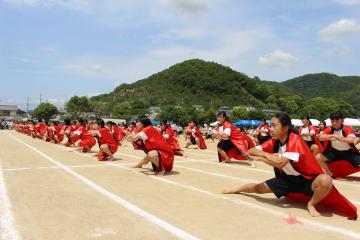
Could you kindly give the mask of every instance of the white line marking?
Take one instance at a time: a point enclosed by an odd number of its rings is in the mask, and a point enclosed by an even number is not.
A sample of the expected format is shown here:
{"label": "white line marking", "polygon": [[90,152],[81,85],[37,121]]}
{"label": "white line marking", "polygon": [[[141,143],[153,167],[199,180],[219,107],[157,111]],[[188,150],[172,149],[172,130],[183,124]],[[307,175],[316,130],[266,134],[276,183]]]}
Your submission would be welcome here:
{"label": "white line marking", "polygon": [[[223,164],[217,163],[207,160],[200,160],[189,158],[183,158],[191,161],[186,161],[189,162],[193,162],[204,163],[214,165],[231,168],[235,168],[239,169],[239,168],[250,171],[254,171],[261,172],[274,175],[274,172],[270,170],[266,170],[255,168],[251,168],[247,166],[243,166],[239,164],[237,165],[227,164]],[[341,180],[333,179],[333,181],[339,184],[344,185],[360,188],[360,184],[354,183],[356,184],[345,182],[345,180]]]}
{"label": "white line marking", "polygon": [[[4,168],[3,171],[14,171],[31,170],[37,170],[54,169],[59,169],[59,167],[57,166],[51,166],[47,167],[30,167],[24,168]],[[103,167],[107,165],[98,164],[96,165],[67,165],[67,167],[72,168],[88,168]]]}
{"label": "white line marking", "polygon": [[[278,216],[283,218],[287,216],[283,213],[281,211],[277,211],[272,209],[266,208],[256,204],[250,203],[240,199],[234,199],[217,194],[198,188],[188,185],[181,184],[170,180],[159,177],[148,176],[159,181],[165,182],[173,185],[187,189],[201,193],[214,197],[223,199],[231,201],[239,205],[246,205],[249,207]],[[308,224],[316,230],[321,229],[324,231],[329,231],[356,239],[360,239],[360,233],[355,232],[345,229],[313,221],[301,218],[298,218],[303,222]],[[120,166],[119,164],[115,164],[110,162],[105,164],[107,164],[139,174],[143,175],[131,168],[124,166]],[[41,155],[43,154],[35,148],[23,142],[23,143]],[[122,153],[120,154],[134,158],[142,158],[140,157],[134,156]],[[7,134],[11,137],[17,140],[17,139],[9,134]],[[19,140],[18,141],[22,142],[23,141]],[[73,173],[77,174],[76,172]]]}
{"label": "white line marking", "polygon": [[96,191],[108,197],[108,198],[121,205],[132,212],[149,221],[157,225],[166,231],[181,239],[189,239],[194,240],[198,238],[188,233],[153,215],[140,208],[124,199],[115,194],[108,191],[104,188],[98,185],[94,182],[83,176],[79,174],[70,168],[62,164],[54,159],[28,144],[17,138],[8,133],[5,133],[12,138],[26,146],[46,159],[65,171],[77,178]]}
{"label": "white line marking", "polygon": [[[220,177],[229,179],[234,180],[250,183],[261,183],[257,180],[245,178],[241,178],[227,175],[211,172],[193,168],[191,168],[183,166],[177,164],[176,166],[175,164],[175,168],[182,168],[187,170],[196,172],[212,176]],[[123,153],[118,153],[127,157],[136,158],[142,158],[140,157],[131,155]],[[349,199],[352,203],[359,205],[360,205],[360,202],[358,201],[353,200]]]}
{"label": "white line marking", "polygon": [[4,178],[1,163],[0,166],[0,239],[5,240],[17,240],[21,239],[21,238],[19,234],[16,230],[14,226],[14,218],[11,209],[11,204],[8,195]]}
{"label": "white line marking", "polygon": [[[234,202],[234,203],[242,206],[246,205],[247,206],[261,211],[262,212],[266,212],[271,214],[277,216],[284,218],[288,216],[282,212],[274,210],[269,208],[263,207],[257,204],[250,203],[246,201],[239,199],[235,199],[211,192],[198,188],[188,185],[183,184],[160,177],[154,176],[147,176],[159,181],[167,183],[176,186],[197,192],[213,197]],[[356,239],[360,239],[360,233],[351,231],[346,229],[325,224],[308,220],[303,218],[299,218],[300,221],[309,225],[315,230],[319,230],[320,229],[325,232],[331,232],[335,233]],[[118,168],[130,171],[140,175],[142,175],[141,173],[133,169],[128,167],[122,166],[112,163],[107,164],[112,165]]]}

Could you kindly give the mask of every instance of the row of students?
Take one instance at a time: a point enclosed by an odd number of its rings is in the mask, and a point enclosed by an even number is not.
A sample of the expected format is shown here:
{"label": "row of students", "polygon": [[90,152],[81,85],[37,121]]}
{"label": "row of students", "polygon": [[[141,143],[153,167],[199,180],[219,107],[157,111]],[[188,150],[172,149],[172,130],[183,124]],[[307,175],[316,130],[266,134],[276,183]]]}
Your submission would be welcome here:
{"label": "row of students", "polygon": [[[264,182],[248,184],[231,190],[225,190],[223,194],[236,193],[274,193],[276,197],[289,196],[296,194],[301,194],[309,198],[307,207],[311,216],[320,216],[315,206],[320,202],[326,202],[341,211],[352,219],[356,219],[357,215],[356,207],[337,191],[328,172],[324,171],[325,167],[321,165],[326,161],[318,161],[311,152],[311,148],[298,133],[294,133],[289,116],[283,113],[277,113],[271,120],[271,130],[272,138],[258,146],[253,143],[252,139],[229,122],[226,113],[221,112],[216,116],[220,124],[214,136],[219,139],[218,150],[219,161],[227,162],[232,159],[241,160],[248,160],[251,164],[258,160],[275,168],[275,177]],[[145,152],[145,156],[135,167],[140,168],[147,163],[151,163],[156,174],[161,175],[172,170],[176,147],[179,151],[178,143],[171,143],[175,138],[169,140],[172,133],[166,130],[166,123],[162,123],[161,132],[151,125],[150,120],[146,117],[138,119],[136,123],[136,132],[128,136],[128,140]],[[333,161],[345,156],[347,161],[352,161],[354,167],[359,167],[356,153],[349,149],[339,150],[336,141],[349,144],[350,148],[356,140],[347,126],[343,125],[343,116],[334,113],[331,117],[332,123],[332,128],[324,130],[323,135],[328,137],[320,137],[333,147],[330,152],[337,156]],[[112,133],[102,120],[97,120],[94,129],[88,130],[88,134],[96,137],[100,145],[100,151],[111,159],[118,146],[117,141]],[[189,129],[189,136],[195,138],[195,144],[200,142],[193,122]],[[337,151],[347,151],[345,155],[339,155]]]}

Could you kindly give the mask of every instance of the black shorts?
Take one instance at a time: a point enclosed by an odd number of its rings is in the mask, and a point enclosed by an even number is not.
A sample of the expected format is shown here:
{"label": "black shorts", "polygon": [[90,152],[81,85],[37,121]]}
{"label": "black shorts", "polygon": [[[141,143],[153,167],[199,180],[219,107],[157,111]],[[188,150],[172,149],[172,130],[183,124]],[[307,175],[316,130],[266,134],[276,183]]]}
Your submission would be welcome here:
{"label": "black shorts", "polygon": [[271,139],[271,136],[262,136],[260,135],[259,134],[258,139],[260,143],[261,144]]}
{"label": "black shorts", "polygon": [[357,168],[358,167],[360,166],[360,154],[355,152],[351,150],[341,151],[335,150],[337,149],[333,149],[330,151],[326,151],[322,153],[324,157],[328,158],[327,159],[327,162],[331,163],[339,160],[345,160],[351,163],[353,167]]}
{"label": "black shorts", "polygon": [[233,148],[235,147],[233,143],[229,140],[224,140],[220,141],[217,145],[217,147],[221,149],[226,152],[227,152]]}
{"label": "black shorts", "polygon": [[193,137],[191,137],[191,142],[194,146],[195,145],[197,144],[195,138]]}
{"label": "black shorts", "polygon": [[304,140],[310,149],[311,149],[311,146],[316,143],[312,140],[310,141],[308,141]]}
{"label": "black shorts", "polygon": [[267,180],[266,183],[271,190],[276,196],[278,198],[288,195],[290,193],[301,193],[307,196],[311,196],[313,195],[313,191],[311,187],[312,183],[315,178],[309,180],[300,175],[301,176],[294,176],[283,174],[279,174],[277,177]]}

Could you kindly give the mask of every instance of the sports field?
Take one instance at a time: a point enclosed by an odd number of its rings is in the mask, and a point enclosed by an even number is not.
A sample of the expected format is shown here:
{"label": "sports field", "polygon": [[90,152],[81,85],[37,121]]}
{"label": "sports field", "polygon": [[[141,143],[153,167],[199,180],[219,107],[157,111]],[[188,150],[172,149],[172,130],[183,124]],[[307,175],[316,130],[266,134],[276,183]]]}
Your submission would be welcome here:
{"label": "sports field", "polygon": [[[12,131],[0,131],[0,213],[1,239],[63,240],[88,239],[275,239],[360,239],[360,220],[352,221],[333,212],[325,206],[319,208],[323,216],[316,218],[309,216],[305,205],[285,198],[278,200],[273,194],[257,195],[250,194],[234,195],[221,195],[222,190],[230,188],[250,182],[259,182],[274,177],[272,167],[259,163],[257,168],[252,168],[246,163],[219,164],[217,159],[216,144],[207,140],[208,150],[185,149],[187,157],[176,157],[173,172],[161,177],[154,176],[150,165],[142,169],[130,168],[145,154],[141,151],[135,151],[129,143],[124,144],[115,155],[118,160],[111,162],[98,162],[93,153],[84,154],[63,146],[49,143]],[[343,180],[334,180],[334,186],[359,208],[360,204],[360,174],[355,174]],[[184,146],[183,138],[179,142]]]}

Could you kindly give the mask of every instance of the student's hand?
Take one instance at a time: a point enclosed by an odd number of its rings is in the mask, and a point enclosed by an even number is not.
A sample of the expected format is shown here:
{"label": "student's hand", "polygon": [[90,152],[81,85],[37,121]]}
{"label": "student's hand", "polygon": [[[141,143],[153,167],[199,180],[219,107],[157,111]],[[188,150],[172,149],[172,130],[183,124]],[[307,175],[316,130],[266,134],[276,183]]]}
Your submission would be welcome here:
{"label": "student's hand", "polygon": [[265,159],[263,157],[253,156],[254,155],[249,155],[249,158],[255,161],[262,161]]}
{"label": "student's hand", "polygon": [[270,155],[266,156],[267,159],[272,162],[277,164],[281,163],[281,159],[279,155],[277,154],[268,154]]}
{"label": "student's hand", "polygon": [[342,136],[338,135],[334,135],[334,138],[339,141],[345,141],[345,138]]}

